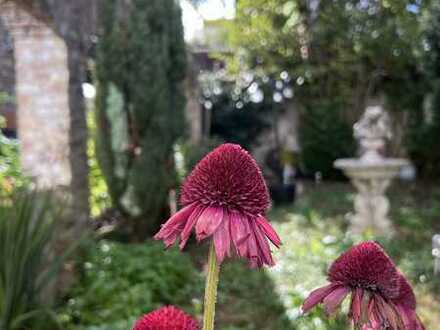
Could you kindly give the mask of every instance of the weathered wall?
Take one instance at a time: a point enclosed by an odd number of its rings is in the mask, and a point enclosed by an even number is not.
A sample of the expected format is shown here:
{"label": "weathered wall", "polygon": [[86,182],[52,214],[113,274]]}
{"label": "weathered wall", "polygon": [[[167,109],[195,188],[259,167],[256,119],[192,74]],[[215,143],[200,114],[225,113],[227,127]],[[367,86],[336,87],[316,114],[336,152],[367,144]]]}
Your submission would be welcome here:
{"label": "weathered wall", "polygon": [[0,15],[13,36],[14,42],[16,106],[19,110],[17,114],[18,135],[21,142],[21,159],[24,170],[35,179],[38,184],[43,187],[68,186],[71,181],[71,168],[69,162],[69,142],[68,133],[70,129],[70,120],[68,98],[69,73],[67,69],[67,50],[64,41],[47,25],[25,11],[15,7],[13,2],[3,6]]}
{"label": "weathered wall", "polygon": [[189,129],[189,134],[190,140],[193,145],[199,145],[201,142],[203,137],[202,116],[202,111],[199,99],[200,97],[200,93],[197,78],[198,73],[200,69],[197,60],[193,54],[189,52],[188,56],[189,60],[187,72],[187,77],[185,83],[185,94],[187,102],[185,108],[185,114],[187,122]]}

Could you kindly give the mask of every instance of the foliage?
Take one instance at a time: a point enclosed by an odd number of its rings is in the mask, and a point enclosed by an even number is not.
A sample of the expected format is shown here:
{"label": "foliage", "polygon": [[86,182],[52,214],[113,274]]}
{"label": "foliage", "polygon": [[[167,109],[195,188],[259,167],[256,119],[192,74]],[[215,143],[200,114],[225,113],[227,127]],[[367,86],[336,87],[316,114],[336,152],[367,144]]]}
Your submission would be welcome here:
{"label": "foliage", "polygon": [[[283,248],[274,251],[277,263],[275,267],[259,271],[249,269],[239,261],[230,260],[222,265],[218,298],[217,323],[218,330],[335,330],[350,329],[342,312],[329,319],[320,308],[304,316],[300,315],[300,305],[310,290],[326,283],[325,273],[331,261],[358,239],[346,235],[347,222],[344,215],[352,209],[353,197],[352,188],[342,184],[321,185],[306,188],[305,192],[294,206],[276,207],[270,212],[269,217],[283,241]],[[188,246],[193,261],[173,248],[165,253],[159,244],[150,242],[144,245],[127,245],[103,241],[89,247],[82,263],[83,267],[79,281],[70,293],[70,297],[60,314],[66,329],[97,330],[128,330],[136,317],[161,305],[173,302],[199,318],[203,285],[203,274],[194,266],[202,267],[206,259],[206,246]],[[415,287],[419,314],[430,330],[440,321],[439,297],[440,281],[433,276],[433,262],[431,254],[431,235],[440,231],[438,219],[440,215],[440,189],[425,186],[421,187],[395,187],[390,191],[392,210],[391,215],[398,234],[391,239],[377,237]],[[372,239],[369,234],[361,239]]]}
{"label": "foliage", "polygon": [[0,91],[0,105],[1,105],[10,101],[11,99],[11,98],[7,93]]}
{"label": "foliage", "polygon": [[89,111],[87,117],[89,136],[87,148],[89,171],[90,202],[90,209],[92,217],[97,217],[104,211],[111,206],[111,202],[107,185],[98,162],[96,154],[96,127],[95,114],[93,111]]}
{"label": "foliage", "polygon": [[219,139],[210,138],[208,139],[204,139],[200,144],[196,145],[189,142],[186,142],[179,144],[178,152],[182,160],[182,167],[179,171],[180,177],[182,181],[192,170],[201,159],[211,151],[220,145],[223,141]]}
{"label": "foliage", "polygon": [[[246,82],[236,76],[234,81],[220,73],[213,73],[212,77],[208,78],[206,73],[202,79],[203,101],[206,111],[211,111],[212,115],[211,122],[211,135],[232,143],[236,143],[248,149],[255,144],[259,133],[264,129],[269,127],[268,118],[268,114],[272,108],[272,95],[267,95],[272,92],[258,77],[248,76]],[[261,94],[260,99],[256,100],[252,99],[257,92]],[[263,93],[266,88],[266,98]],[[251,88],[252,92],[248,92]]]}
{"label": "foliage", "polygon": [[425,51],[422,61],[425,74],[428,79],[428,84],[427,89],[430,95],[428,103],[425,108],[412,116],[411,137],[409,147],[409,152],[422,173],[426,176],[438,176],[440,174],[440,170],[438,165],[440,161],[440,149],[437,147],[440,136],[440,31],[440,4],[437,2],[433,2],[427,15],[424,24],[424,38],[423,42]]}
{"label": "foliage", "polygon": [[124,1],[112,0],[103,2],[103,32],[99,39],[96,72],[98,87],[97,95],[98,157],[114,206],[130,217],[142,220],[135,223],[137,235],[144,237],[157,229],[159,220],[166,207],[167,193],[175,183],[176,177],[172,156],[175,142],[182,135],[184,127],[184,101],[182,81],[185,77],[185,48],[179,7],[174,0],[134,0],[127,6]]}
{"label": "foliage", "polygon": [[300,137],[302,149],[302,163],[305,168],[312,173],[321,172],[324,178],[333,178],[341,174],[334,169],[333,163],[337,158],[346,157],[352,157],[355,152],[355,143],[352,134],[352,128],[343,119],[340,109],[337,104],[332,104],[324,105],[306,109],[303,115],[301,124]]}
{"label": "foliage", "polygon": [[[318,96],[327,100],[331,97],[335,101],[355,102],[357,97],[365,97],[366,89],[383,89],[388,82],[402,84],[407,83],[401,80],[409,75],[414,68],[414,59],[419,32],[419,19],[426,3],[416,5],[412,12],[404,1],[367,2],[358,0],[322,2],[313,6],[302,0],[261,0],[255,1],[245,0],[238,3],[236,22],[232,26],[232,42],[242,52],[237,56],[244,56],[248,66],[258,68],[267,72],[279,72],[286,70],[294,77],[301,77],[297,89],[297,96],[304,97],[309,101]],[[359,95],[355,94],[360,87],[363,92]]]}
{"label": "foliage", "polygon": [[[200,316],[204,281],[204,277],[189,257],[175,249],[164,251],[160,243],[152,242],[141,245],[116,243],[108,241],[102,241],[89,247],[83,261],[79,281],[70,292],[65,305],[59,313],[59,317],[67,329],[96,330],[124,330],[130,328],[134,320],[142,314],[167,304],[173,304],[183,308],[193,315]],[[222,266],[221,279],[218,298],[218,327],[222,330],[236,329],[261,330],[288,329],[289,325],[280,302],[266,273],[248,269],[242,262],[230,261]],[[200,266],[205,260],[204,247],[197,246],[192,254],[200,254]]]}
{"label": "foliage", "polygon": [[[292,0],[242,0],[237,3],[237,18],[230,24],[231,40],[233,47],[232,55],[228,60],[228,67],[234,72],[254,70],[268,75],[287,71],[295,83],[294,89],[296,101],[309,109],[325,107],[331,102],[339,105],[341,118],[349,125],[353,124],[370,100],[384,100],[386,108],[392,113],[393,120],[403,127],[402,131],[410,145],[416,143],[416,148],[421,147],[425,137],[423,130],[417,123],[413,123],[415,135],[409,134],[407,118],[421,115],[427,80],[419,64],[426,52],[421,22],[429,11],[430,1],[417,1],[413,2],[396,0],[378,1],[349,0],[321,1]],[[432,25],[433,32],[439,30]],[[426,162],[422,157],[419,162]]]}
{"label": "foliage", "polygon": [[[19,153],[19,142],[14,139],[10,139],[3,135],[0,129],[0,199],[11,196],[11,195],[15,190],[24,188],[30,181],[23,174],[20,162]],[[0,115],[0,128],[3,127],[3,119]]]}
{"label": "foliage", "polygon": [[220,330],[277,330],[292,329],[293,325],[286,316],[284,308],[277,291],[273,282],[265,270],[261,270],[249,269],[245,263],[238,261],[230,261],[222,265],[220,278],[217,311],[217,323]]}
{"label": "foliage", "polygon": [[265,110],[268,109],[263,105],[249,102],[242,105],[239,103],[240,109],[236,108],[235,103],[231,98],[229,94],[223,94],[214,101],[212,108],[212,112],[211,135],[229,142],[239,144],[244,148],[248,149],[257,142],[257,138],[264,128],[268,128],[270,126],[267,122]]}
{"label": "foliage", "polygon": [[49,257],[48,250],[52,241],[56,227],[55,220],[58,212],[53,203],[51,195],[46,193],[21,193],[13,196],[10,202],[0,203],[0,328],[6,330],[29,328],[31,323],[33,328],[41,328],[43,323],[46,328],[49,324],[53,328],[57,325],[54,312],[44,295],[51,283],[56,278],[63,257]]}
{"label": "foliage", "polygon": [[84,258],[79,281],[70,292],[68,302],[61,314],[61,319],[65,322],[65,326],[76,329],[75,325],[79,324],[89,329],[127,329],[133,320],[143,314],[166,304],[173,304],[191,311],[193,298],[201,296],[202,279],[188,257],[173,249],[165,251],[160,243],[152,242],[140,245],[115,243],[108,241],[101,241],[90,246]]}

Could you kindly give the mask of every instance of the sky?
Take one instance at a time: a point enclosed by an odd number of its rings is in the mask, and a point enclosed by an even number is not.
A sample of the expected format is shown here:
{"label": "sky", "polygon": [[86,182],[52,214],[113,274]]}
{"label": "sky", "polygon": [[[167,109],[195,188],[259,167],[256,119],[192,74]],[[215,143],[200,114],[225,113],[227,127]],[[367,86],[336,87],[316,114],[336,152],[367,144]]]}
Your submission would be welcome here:
{"label": "sky", "polygon": [[222,18],[226,18],[230,19],[234,17],[235,11],[235,0],[207,0],[199,6],[199,11],[203,17],[207,20],[217,19]]}
{"label": "sky", "polygon": [[181,0],[182,14],[182,18],[185,31],[185,39],[189,41],[193,40],[203,29],[203,20],[212,20],[224,18],[229,19],[233,19],[235,12],[235,0],[206,0],[200,4],[196,11],[192,5],[190,5],[188,0]]}

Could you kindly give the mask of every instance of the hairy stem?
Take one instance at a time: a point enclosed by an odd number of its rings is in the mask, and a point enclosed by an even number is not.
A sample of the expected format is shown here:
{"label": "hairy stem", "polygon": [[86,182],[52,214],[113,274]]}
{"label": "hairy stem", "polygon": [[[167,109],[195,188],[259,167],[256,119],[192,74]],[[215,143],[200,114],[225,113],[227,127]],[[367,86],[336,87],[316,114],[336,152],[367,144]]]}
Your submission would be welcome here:
{"label": "hairy stem", "polygon": [[217,297],[217,290],[219,277],[220,265],[218,264],[215,252],[214,244],[215,243],[211,242],[208,259],[208,271],[206,281],[205,292],[204,309],[203,330],[214,330],[215,308],[216,301]]}

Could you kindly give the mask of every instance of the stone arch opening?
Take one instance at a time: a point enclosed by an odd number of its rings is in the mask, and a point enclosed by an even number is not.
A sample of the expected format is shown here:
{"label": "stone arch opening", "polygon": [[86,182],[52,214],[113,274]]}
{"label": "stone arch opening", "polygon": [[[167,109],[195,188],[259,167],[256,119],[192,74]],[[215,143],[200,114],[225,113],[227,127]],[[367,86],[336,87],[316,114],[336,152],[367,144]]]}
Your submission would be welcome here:
{"label": "stone arch opening", "polygon": [[14,46],[13,37],[1,19],[0,20],[0,94],[0,115],[6,119],[6,126],[3,130],[4,134],[9,137],[16,137],[17,124],[16,117],[16,108],[14,100],[15,98],[15,69]]}

